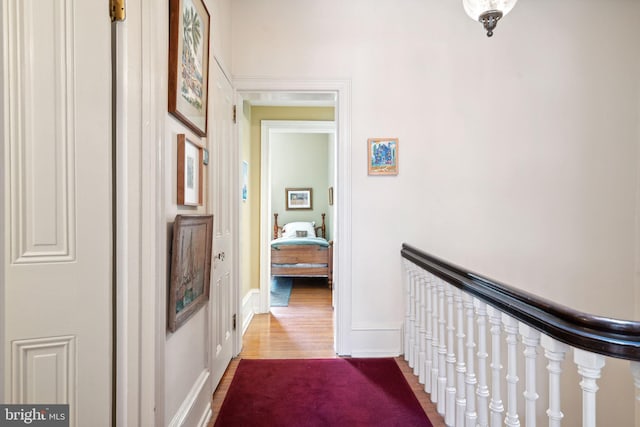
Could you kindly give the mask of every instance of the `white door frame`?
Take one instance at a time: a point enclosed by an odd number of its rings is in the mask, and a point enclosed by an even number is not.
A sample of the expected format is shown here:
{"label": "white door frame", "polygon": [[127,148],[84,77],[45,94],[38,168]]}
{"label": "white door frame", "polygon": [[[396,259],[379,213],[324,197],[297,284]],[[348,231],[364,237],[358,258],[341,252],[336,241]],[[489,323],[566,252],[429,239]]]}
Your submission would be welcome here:
{"label": "white door frame", "polygon": [[157,6],[159,2],[153,0],[137,3],[131,2],[127,7],[127,20],[116,25],[115,41],[117,48],[116,84],[113,90],[117,92],[116,119],[116,214],[117,218],[116,241],[116,317],[117,363],[115,393],[116,408],[115,425],[164,425],[164,366],[166,293],[159,291],[158,284],[165,280],[167,242],[166,238],[165,169],[164,148],[166,108],[166,79],[160,71],[166,68],[166,46],[157,40],[166,38],[168,10]]}
{"label": "white door frame", "polygon": [[351,202],[352,198],[351,185],[351,82],[347,80],[309,80],[238,78],[233,81],[237,92],[333,92],[337,94],[335,120],[337,128],[336,174],[338,179],[335,184],[336,210],[336,224],[334,240],[334,259],[338,260],[334,273],[335,301],[335,332],[336,352],[340,355],[351,355],[352,349],[351,335],[352,329],[352,262],[351,219],[352,213]]}
{"label": "white door frame", "polygon": [[[336,122],[331,121],[262,120],[261,125],[261,181],[260,231],[260,313],[267,313],[270,309],[270,275],[271,253],[269,249],[269,243],[272,239],[271,210],[271,138],[276,134],[292,133],[305,134],[328,134],[334,136],[333,140],[335,145]],[[334,266],[338,268],[339,262],[334,262]]]}

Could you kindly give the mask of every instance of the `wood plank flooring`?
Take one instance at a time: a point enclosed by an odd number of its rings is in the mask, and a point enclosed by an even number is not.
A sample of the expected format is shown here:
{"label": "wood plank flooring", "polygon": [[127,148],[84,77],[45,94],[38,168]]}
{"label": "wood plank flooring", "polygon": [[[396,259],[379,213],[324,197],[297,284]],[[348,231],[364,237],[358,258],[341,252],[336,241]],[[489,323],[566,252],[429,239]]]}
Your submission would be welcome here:
{"label": "wood plank flooring", "polygon": [[[213,417],[208,426],[213,426],[227,392],[240,359],[297,358],[333,358],[337,357],[333,349],[333,310],[331,306],[331,292],[326,285],[326,280],[316,279],[295,279],[290,301],[288,307],[272,307],[271,313],[255,315],[243,338],[243,348],[238,357],[232,360],[213,396],[212,401]],[[402,357],[397,357],[396,361],[427,415],[435,427],[444,427],[445,424],[414,374]]]}

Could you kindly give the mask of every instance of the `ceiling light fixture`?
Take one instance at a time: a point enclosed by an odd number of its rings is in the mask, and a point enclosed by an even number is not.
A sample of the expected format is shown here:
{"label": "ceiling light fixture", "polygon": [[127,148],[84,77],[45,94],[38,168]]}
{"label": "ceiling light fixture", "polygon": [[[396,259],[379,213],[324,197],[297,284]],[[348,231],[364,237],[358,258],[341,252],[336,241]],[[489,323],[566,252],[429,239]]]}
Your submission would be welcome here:
{"label": "ceiling light fixture", "polygon": [[514,6],[517,0],[463,0],[463,5],[466,12],[472,19],[482,23],[487,32],[487,36],[491,37],[498,22],[502,17],[507,15]]}

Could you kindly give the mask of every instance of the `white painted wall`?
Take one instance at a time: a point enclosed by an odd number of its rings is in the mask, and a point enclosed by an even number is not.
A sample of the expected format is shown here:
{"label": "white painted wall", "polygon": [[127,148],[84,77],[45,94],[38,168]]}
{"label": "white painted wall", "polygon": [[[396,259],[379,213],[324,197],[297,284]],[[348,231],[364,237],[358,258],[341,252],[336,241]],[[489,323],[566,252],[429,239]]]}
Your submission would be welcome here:
{"label": "white painted wall", "polygon": [[[279,213],[278,222],[280,226],[293,221],[315,221],[317,227],[321,225],[321,213],[328,214],[328,183],[329,179],[328,150],[328,134],[290,133],[273,133],[269,144],[271,152],[271,219],[274,213]],[[286,210],[285,188],[312,188],[312,210]]]}
{"label": "white painted wall", "polygon": [[[174,333],[167,332],[159,346],[159,361],[161,376],[157,381],[159,420],[164,425],[181,422],[185,425],[195,425],[208,411],[211,395],[216,385],[211,383],[209,375],[209,348],[211,331],[209,315],[210,306],[208,305],[196,313]],[[160,187],[164,194],[164,210],[167,227],[166,241],[159,244],[159,250],[169,254],[171,246],[170,231],[176,214],[204,214],[211,213],[212,209],[208,186],[210,181],[208,166],[203,167],[204,178],[203,205],[196,208],[177,205],[177,134],[182,133],[186,134],[187,138],[206,147],[212,152],[210,141],[214,131],[210,119],[208,132],[209,138],[197,138],[187,127],[170,114],[165,114],[164,151],[162,155],[164,162],[164,180]],[[216,67],[215,61],[222,65],[230,63],[230,0],[205,0],[211,19],[211,32],[209,74],[210,89],[212,86]],[[170,275],[170,259],[168,255],[162,267],[166,272],[166,282],[158,284],[160,295],[159,301],[167,302],[166,294]],[[166,327],[166,304],[158,321],[160,328]],[[211,99],[208,105],[209,110],[214,105]]]}
{"label": "white painted wall", "polygon": [[[602,3],[594,0],[520,1],[488,40],[480,25],[467,18],[460,3],[429,0],[322,2],[283,0],[246,0],[232,3],[232,70],[235,78],[259,76],[269,78],[350,79],[352,83],[352,179],[353,295],[352,318],[354,331],[394,328],[403,318],[399,252],[403,241],[483,274],[587,312],[626,318],[634,317],[636,197],[638,171],[640,55],[640,2],[613,0],[602,14]],[[400,174],[396,177],[367,177],[366,140],[370,137],[400,137]],[[632,393],[629,383],[614,388]]]}

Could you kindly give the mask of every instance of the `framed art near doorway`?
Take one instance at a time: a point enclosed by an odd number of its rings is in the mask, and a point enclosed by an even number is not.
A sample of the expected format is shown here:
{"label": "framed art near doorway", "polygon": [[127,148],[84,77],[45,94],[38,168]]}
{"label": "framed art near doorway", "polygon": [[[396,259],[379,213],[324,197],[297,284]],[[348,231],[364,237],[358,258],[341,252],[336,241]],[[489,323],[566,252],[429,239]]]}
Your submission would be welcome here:
{"label": "framed art near doorway", "polygon": [[399,143],[398,138],[370,138],[368,141],[368,175],[398,175],[398,155]]}

